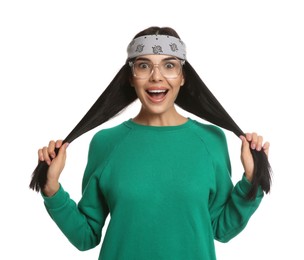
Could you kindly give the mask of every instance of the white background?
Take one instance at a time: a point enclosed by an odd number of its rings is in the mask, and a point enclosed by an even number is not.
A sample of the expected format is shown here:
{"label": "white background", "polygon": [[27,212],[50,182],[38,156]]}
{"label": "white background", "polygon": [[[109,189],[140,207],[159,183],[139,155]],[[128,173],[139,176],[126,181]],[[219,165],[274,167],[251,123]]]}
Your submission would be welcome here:
{"label": "white background", "polygon": [[[189,61],[215,95],[244,131],[257,131],[271,142],[270,160],[274,172],[272,192],[267,195],[243,232],[227,244],[216,243],[218,259],[304,259],[303,246],[303,168],[303,122],[304,52],[303,27],[304,23],[303,6],[300,0],[272,1],[267,0],[241,1],[166,1],[162,0],[146,1],[74,1],[35,1],[31,0],[25,1],[3,0],[0,4],[0,78],[1,148],[0,152],[1,196],[0,232],[1,242],[0,259],[97,259],[101,246],[86,252],[80,252],[71,245],[51,220],[44,208],[42,198],[28,187],[32,172],[37,164],[37,150],[51,139],[65,138],[106,87],[125,61],[127,45],[136,33],[152,25],[174,27],[187,45]],[[61,182],[73,198],[78,201],[81,194],[81,180],[86,161],[88,145],[93,134],[101,128],[98,127],[74,141],[69,148],[66,168],[62,175]],[[239,158],[240,140],[227,131],[227,137],[231,154],[234,183],[241,178],[242,170]],[[135,115],[138,108],[137,103],[120,116],[102,126],[102,128],[112,126]]]}

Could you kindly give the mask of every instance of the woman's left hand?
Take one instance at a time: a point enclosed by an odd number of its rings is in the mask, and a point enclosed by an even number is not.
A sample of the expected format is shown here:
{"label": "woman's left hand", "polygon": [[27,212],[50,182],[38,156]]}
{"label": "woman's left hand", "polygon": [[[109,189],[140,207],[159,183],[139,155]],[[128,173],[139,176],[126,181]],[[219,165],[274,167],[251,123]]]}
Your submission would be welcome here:
{"label": "woman's left hand", "polygon": [[244,169],[246,178],[251,182],[253,178],[253,174],[254,164],[252,155],[250,151],[250,149],[259,151],[264,150],[264,151],[268,157],[269,148],[270,144],[268,141],[263,144],[263,137],[258,135],[257,133],[246,133],[246,136],[240,136],[241,141],[242,139],[241,154],[241,159]]}

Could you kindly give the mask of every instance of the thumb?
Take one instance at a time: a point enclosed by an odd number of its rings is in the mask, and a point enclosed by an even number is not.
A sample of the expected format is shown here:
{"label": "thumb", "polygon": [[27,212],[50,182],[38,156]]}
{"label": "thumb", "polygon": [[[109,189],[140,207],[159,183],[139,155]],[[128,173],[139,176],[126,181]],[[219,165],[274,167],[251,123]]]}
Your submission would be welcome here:
{"label": "thumb", "polygon": [[59,149],[58,156],[61,157],[65,155],[66,154],[66,150],[69,145],[69,143],[65,142],[67,143],[62,144],[60,148]]}
{"label": "thumb", "polygon": [[48,170],[48,179],[51,180],[55,181],[57,182],[61,173],[65,166],[66,156],[66,150],[68,146],[68,143],[65,143],[61,145],[61,142],[58,142],[58,144],[56,144],[56,149],[60,149],[59,150],[56,157],[53,159],[51,164]]}
{"label": "thumb", "polygon": [[250,158],[251,154],[250,147],[250,143],[248,141],[245,136],[241,135],[240,138],[242,142],[241,149],[241,154],[243,161],[246,157],[247,159],[249,155]]}
{"label": "thumb", "polygon": [[58,160],[61,161],[63,160],[64,161],[66,157],[66,150],[69,144],[70,143],[65,142],[67,143],[62,144],[60,142],[56,143],[56,148],[59,149],[56,157],[58,162]]}
{"label": "thumb", "polygon": [[242,139],[241,154],[241,161],[243,165],[247,179],[250,180],[252,179],[253,169],[254,171],[254,165],[253,158],[251,154],[250,148],[250,144],[246,138],[245,136],[240,136],[241,141]]}
{"label": "thumb", "polygon": [[243,152],[249,148],[249,142],[247,141],[245,136],[241,135],[240,138],[242,142],[242,144],[241,148],[242,152]]}

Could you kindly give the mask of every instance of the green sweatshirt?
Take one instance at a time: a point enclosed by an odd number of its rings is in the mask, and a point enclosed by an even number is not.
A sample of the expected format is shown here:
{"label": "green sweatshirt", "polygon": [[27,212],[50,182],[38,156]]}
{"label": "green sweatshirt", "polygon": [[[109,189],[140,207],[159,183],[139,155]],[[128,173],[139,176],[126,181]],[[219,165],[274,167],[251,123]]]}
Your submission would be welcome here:
{"label": "green sweatshirt", "polygon": [[208,260],[216,259],[214,239],[225,243],[242,231],[262,200],[263,193],[260,188],[256,200],[248,201],[244,198],[252,185],[243,177],[234,187],[230,174],[230,162],[225,135],[221,129],[215,126],[204,124],[190,119],[182,125],[161,127],[139,125],[130,120],[112,128],[102,130],[95,134],[90,144],[88,160],[83,179],[82,197],[77,205],[61,187],[53,197],[44,197],[45,206],[50,215],[71,243],[80,250],[88,250],[100,244],[102,231],[106,218],[110,214],[110,218],[101,249],[99,259],[106,260]]}

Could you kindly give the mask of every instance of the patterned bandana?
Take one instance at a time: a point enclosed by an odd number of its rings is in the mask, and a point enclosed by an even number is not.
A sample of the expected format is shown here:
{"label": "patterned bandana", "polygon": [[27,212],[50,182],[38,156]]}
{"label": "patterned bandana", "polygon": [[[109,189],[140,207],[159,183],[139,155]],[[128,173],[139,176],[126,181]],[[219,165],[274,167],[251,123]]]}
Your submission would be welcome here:
{"label": "patterned bandana", "polygon": [[186,49],[185,45],[181,40],[177,38],[172,36],[162,35],[147,35],[143,36],[133,39],[128,46],[127,51],[128,55],[128,59],[134,58],[138,56],[156,54],[163,55],[167,55],[174,56],[180,59],[186,60]]}

